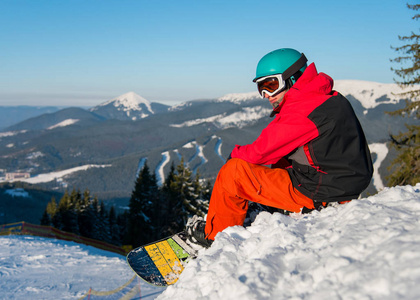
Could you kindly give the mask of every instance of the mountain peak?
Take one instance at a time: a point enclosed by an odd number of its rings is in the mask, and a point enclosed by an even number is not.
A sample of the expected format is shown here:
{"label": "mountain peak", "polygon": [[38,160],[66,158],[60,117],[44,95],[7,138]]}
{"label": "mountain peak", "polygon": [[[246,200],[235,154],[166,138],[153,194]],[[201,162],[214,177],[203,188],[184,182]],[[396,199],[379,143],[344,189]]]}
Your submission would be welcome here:
{"label": "mountain peak", "polygon": [[144,98],[140,96],[134,92],[128,92],[110,100],[98,105],[90,110],[91,111],[108,118],[127,119],[136,120],[139,118],[144,118],[150,115],[155,113],[150,102]]}
{"label": "mountain peak", "polygon": [[144,98],[140,96],[134,92],[128,92],[110,100],[100,105],[100,106],[104,106],[113,103],[115,107],[125,107],[127,111],[128,110],[141,110],[140,104],[144,104],[151,113],[153,113],[150,102]]}

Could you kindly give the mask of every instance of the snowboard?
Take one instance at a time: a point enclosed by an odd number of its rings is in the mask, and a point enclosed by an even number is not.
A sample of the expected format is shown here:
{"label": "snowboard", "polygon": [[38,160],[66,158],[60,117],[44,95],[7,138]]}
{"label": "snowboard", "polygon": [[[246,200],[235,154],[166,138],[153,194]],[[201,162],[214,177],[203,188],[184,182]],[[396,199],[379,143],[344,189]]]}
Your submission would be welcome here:
{"label": "snowboard", "polygon": [[127,254],[127,262],[135,273],[146,282],[155,286],[165,287],[174,284],[178,279],[188,261],[196,257],[198,252],[197,247],[201,247],[188,242],[185,232],[181,232],[169,237],[134,249]]}

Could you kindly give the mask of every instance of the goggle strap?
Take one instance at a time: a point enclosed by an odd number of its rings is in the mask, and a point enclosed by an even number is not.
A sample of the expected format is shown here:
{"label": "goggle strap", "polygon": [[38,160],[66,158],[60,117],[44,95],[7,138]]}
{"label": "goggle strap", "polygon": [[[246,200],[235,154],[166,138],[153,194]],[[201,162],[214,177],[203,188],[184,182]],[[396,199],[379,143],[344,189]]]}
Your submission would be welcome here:
{"label": "goggle strap", "polygon": [[302,53],[301,57],[293,64],[286,70],[282,73],[282,77],[284,81],[285,80],[288,79],[302,68],[306,63],[308,61],[304,54]]}

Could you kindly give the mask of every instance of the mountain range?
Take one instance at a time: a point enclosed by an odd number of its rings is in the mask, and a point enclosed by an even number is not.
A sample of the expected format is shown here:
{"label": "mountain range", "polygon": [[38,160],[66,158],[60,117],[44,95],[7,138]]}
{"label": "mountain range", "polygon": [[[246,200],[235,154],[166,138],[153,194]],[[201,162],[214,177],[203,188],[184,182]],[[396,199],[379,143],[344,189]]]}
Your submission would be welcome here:
{"label": "mountain range", "polygon": [[[252,142],[270,121],[271,108],[268,102],[261,99],[257,92],[226,95],[217,99],[187,101],[172,107],[158,103],[152,103],[132,91],[89,109],[72,107],[44,113],[9,126],[0,133],[0,168],[5,172],[29,172],[33,183],[52,190],[62,190],[74,187],[83,190],[87,188],[103,200],[127,199],[133,189],[136,175],[145,162],[154,170],[161,184],[172,163],[179,164],[182,158],[194,172],[199,172],[201,177],[213,180],[235,144],[244,144]],[[403,99],[397,95],[402,91],[396,84],[384,84],[372,82],[347,80],[335,82],[335,88],[349,99],[365,131],[379,175],[368,189],[368,193],[374,193],[384,185],[379,183],[387,174],[386,168],[395,153],[387,148],[388,136],[405,130],[404,123],[415,123],[414,118],[402,118],[385,114],[386,111],[393,111],[405,106]],[[77,170],[62,176],[45,176],[40,179],[40,174],[51,174],[68,169]],[[80,166],[102,166],[84,168]]]}

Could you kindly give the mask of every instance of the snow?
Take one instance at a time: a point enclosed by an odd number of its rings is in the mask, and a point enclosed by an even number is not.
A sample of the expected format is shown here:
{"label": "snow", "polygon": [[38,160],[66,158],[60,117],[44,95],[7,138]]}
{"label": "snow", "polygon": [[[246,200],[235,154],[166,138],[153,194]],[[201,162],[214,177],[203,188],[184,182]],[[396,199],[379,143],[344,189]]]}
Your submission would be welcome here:
{"label": "snow", "polygon": [[253,100],[261,98],[260,94],[257,92],[250,92],[246,93],[233,93],[227,94],[217,99],[218,102],[222,102],[226,101],[235,103],[239,104],[246,101]]}
{"label": "snow", "polygon": [[170,111],[179,111],[185,109],[187,107],[188,107],[192,106],[192,102],[190,101],[186,102],[183,102],[172,106],[167,110]]}
{"label": "snow", "polygon": [[147,158],[145,157],[141,157],[143,158],[140,158],[137,169],[136,173],[136,177],[137,179],[140,173],[147,161]]}
{"label": "snow", "polygon": [[196,151],[195,152],[193,156],[188,160],[188,164],[189,164],[194,161],[195,158],[198,157],[200,158],[200,163],[195,166],[194,167],[192,171],[194,172],[192,173],[196,173],[198,168],[208,162],[208,160],[205,156],[203,152],[204,148],[203,145],[198,144],[197,141],[193,141],[184,145],[183,148],[195,148]]}
{"label": "snow", "polygon": [[[121,286],[130,280],[134,275],[123,256],[77,243],[31,236],[0,236],[0,299],[77,299],[85,295],[91,288],[96,291],[111,291]],[[141,299],[153,299],[162,292],[162,288],[156,288],[140,282]]]}
{"label": "snow", "polygon": [[224,114],[215,115],[215,116],[187,121],[183,123],[179,124],[172,124],[169,126],[178,128],[187,127],[193,126],[205,123],[212,123],[221,129],[225,129],[231,127],[237,127],[241,128],[254,122],[264,117],[269,116],[272,110],[261,106],[257,106],[255,107],[245,107],[238,111],[228,115]]}
{"label": "snow", "polygon": [[[410,299],[420,299],[420,290],[417,286],[420,281],[420,235],[420,183],[415,186],[384,188],[379,194],[303,215],[295,214],[288,216],[277,213],[271,214],[264,212],[259,214],[251,225],[245,228],[238,226],[228,228],[216,236],[216,240],[209,249],[200,250],[198,258],[189,262],[177,283],[164,290],[141,283],[143,299],[236,299],[246,300],[263,299]],[[98,291],[113,290],[127,282],[134,275],[122,256],[76,243],[29,236],[0,236],[0,281],[1,299],[65,299],[81,297],[91,288]]]}
{"label": "snow", "polygon": [[386,157],[388,153],[388,148],[386,144],[387,143],[375,143],[369,145],[369,150],[370,148],[371,153],[375,153],[377,156],[373,164],[374,171],[373,176],[373,183],[377,191],[383,190],[384,186],[384,185],[378,170],[381,165],[383,161]]}
{"label": "snow", "polygon": [[56,128],[69,126],[78,122],[80,120],[78,119],[67,119],[54,125],[47,128],[49,130],[55,129]]}
{"label": "snow", "polygon": [[270,115],[272,109],[262,107],[261,105],[256,107],[245,107],[240,111],[236,112],[225,117],[219,119],[218,122],[221,126],[221,128],[237,127],[241,128],[249,124],[262,118]]}
{"label": "snow", "polygon": [[42,152],[38,151],[30,153],[29,153],[26,158],[27,159],[32,160],[30,159],[35,159],[41,157],[45,156],[44,155]]}
{"label": "snow", "polygon": [[186,144],[181,147],[183,148],[194,148],[195,146],[195,142],[193,141],[194,142],[189,142]]}
{"label": "snow", "polygon": [[[142,103],[146,106],[148,111],[153,114],[154,113],[152,109],[151,104],[149,101],[144,98],[133,92],[129,92],[103,103],[98,106],[105,106],[109,104],[113,104],[116,107],[123,107],[125,112],[126,111],[127,111],[129,115],[129,111],[134,110],[140,111],[142,110],[140,106]],[[149,114],[145,114],[143,117],[147,116]]]}
{"label": "snow", "polygon": [[86,165],[60,171],[53,172],[42,174],[37,175],[33,177],[22,179],[24,178],[20,178],[16,180],[33,184],[49,182],[54,180],[61,179],[65,176],[75,172],[82,171],[86,170],[90,168],[102,168],[112,166],[110,165],[98,165],[88,164],[90,165]]}
{"label": "snow", "polygon": [[252,225],[246,228],[238,226],[229,228],[217,235],[212,247],[201,250],[198,258],[189,263],[176,284],[167,288],[157,299],[239,299],[243,300],[270,299],[420,299],[420,289],[416,287],[420,281],[420,237],[418,233],[420,229],[420,184],[414,187],[410,186],[387,188],[374,196],[303,215],[299,214],[288,216],[277,213],[271,214],[264,212],[258,215]]}
{"label": "snow", "polygon": [[216,154],[222,161],[224,164],[226,161],[226,160],[222,155],[221,148],[223,143],[222,138],[219,137],[215,135],[211,137],[214,139],[217,139],[217,141],[215,145],[214,150]]}
{"label": "snow", "polygon": [[13,197],[22,197],[27,198],[29,197],[29,193],[22,188],[17,188],[13,189],[8,189],[4,192],[7,194]]}
{"label": "snow", "polygon": [[[399,102],[402,97],[397,94],[412,90],[420,88],[417,86],[411,88],[403,89],[395,83],[387,84],[368,81],[354,80],[336,80],[334,83],[334,89],[343,95],[346,96],[350,94],[360,102],[364,108],[368,109],[373,108],[381,104],[389,103],[394,104]],[[383,96],[387,97],[386,101],[377,102],[376,100]]]}
{"label": "snow", "polygon": [[163,184],[165,180],[164,168],[170,161],[170,156],[169,151],[166,151],[162,153],[161,152],[162,158],[161,160],[156,167],[155,172],[157,178],[157,182],[159,186]]}
{"label": "snow", "polygon": [[4,132],[0,132],[0,139],[5,137],[14,136],[18,134],[25,133],[28,131],[26,130],[22,130],[20,131],[12,131]]}

